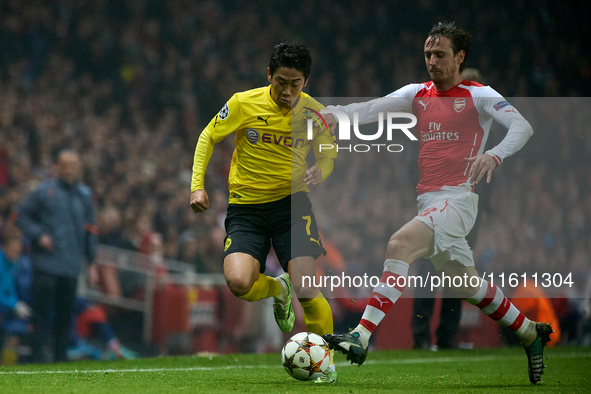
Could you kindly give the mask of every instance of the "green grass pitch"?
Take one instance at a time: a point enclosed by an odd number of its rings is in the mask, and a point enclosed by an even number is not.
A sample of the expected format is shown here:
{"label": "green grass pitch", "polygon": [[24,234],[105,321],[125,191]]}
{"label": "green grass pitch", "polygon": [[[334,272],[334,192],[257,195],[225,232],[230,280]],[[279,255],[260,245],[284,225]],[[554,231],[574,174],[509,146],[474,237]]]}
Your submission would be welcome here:
{"label": "green grass pitch", "polygon": [[161,358],[106,362],[81,362],[62,364],[0,367],[0,393],[178,393],[214,392],[295,393],[356,393],[377,392],[474,393],[518,392],[591,393],[591,348],[562,348],[545,350],[546,372],[543,376],[544,382],[531,386],[527,376],[527,362],[523,349],[508,349],[431,351],[371,351],[366,362],[362,367],[347,365],[342,355],[336,355],[339,382],[335,385],[318,385],[313,382],[299,382],[288,376],[281,366],[279,354],[248,354]]}

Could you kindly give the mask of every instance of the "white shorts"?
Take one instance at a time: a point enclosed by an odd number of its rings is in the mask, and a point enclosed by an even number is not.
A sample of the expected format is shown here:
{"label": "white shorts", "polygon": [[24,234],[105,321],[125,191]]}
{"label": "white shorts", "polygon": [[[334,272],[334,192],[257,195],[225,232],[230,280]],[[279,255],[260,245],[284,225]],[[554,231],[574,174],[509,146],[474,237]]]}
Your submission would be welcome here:
{"label": "white shorts", "polygon": [[474,266],[473,254],[465,238],[472,228],[476,219],[478,207],[478,195],[472,192],[469,185],[463,185],[456,187],[449,187],[445,186],[439,191],[425,193],[417,197],[419,214],[415,218],[430,227],[434,232],[434,253],[428,257],[438,272],[447,261],[455,260],[466,266]]}

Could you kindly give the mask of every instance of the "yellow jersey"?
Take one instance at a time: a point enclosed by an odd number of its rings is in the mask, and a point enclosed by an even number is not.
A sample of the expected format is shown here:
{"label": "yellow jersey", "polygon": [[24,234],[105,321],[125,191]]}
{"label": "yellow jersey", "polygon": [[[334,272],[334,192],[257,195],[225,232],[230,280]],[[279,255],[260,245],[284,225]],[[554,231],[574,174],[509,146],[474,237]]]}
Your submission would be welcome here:
{"label": "yellow jersey", "polygon": [[234,149],[228,181],[229,185],[229,204],[255,204],[275,201],[297,192],[309,191],[304,181],[307,168],[306,157],[313,147],[317,165],[322,171],[322,182],[332,171],[337,153],[335,137],[327,131],[318,134],[315,129],[312,140],[307,139],[307,119],[319,119],[314,113],[325,107],[303,92],[295,106],[291,110],[282,108],[272,100],[268,86],[234,94],[202,132],[195,150],[191,188],[191,192],[204,188],[205,171],[213,150],[213,145],[235,131]]}

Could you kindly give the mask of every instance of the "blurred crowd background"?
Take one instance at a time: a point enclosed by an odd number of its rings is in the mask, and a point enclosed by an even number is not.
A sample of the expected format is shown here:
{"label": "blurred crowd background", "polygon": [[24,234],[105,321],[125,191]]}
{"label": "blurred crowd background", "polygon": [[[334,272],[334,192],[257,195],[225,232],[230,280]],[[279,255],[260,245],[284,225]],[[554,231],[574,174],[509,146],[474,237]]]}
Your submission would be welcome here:
{"label": "blurred crowd background", "polygon": [[[83,181],[93,189],[101,243],[138,251],[159,249],[163,257],[193,264],[197,273],[222,273],[223,225],[227,203],[227,179],[234,140],[230,137],[215,147],[205,180],[212,207],[206,213],[194,215],[188,206],[193,153],[200,132],[233,93],[267,84],[266,69],[274,43],[297,40],[310,48],[314,59],[307,92],[316,97],[380,97],[406,84],[428,80],[422,52],[427,31],[439,20],[453,20],[475,36],[466,64],[479,69],[486,83],[508,98],[517,96],[536,133],[526,148],[495,171],[490,210],[485,212],[475,258],[480,267],[519,271],[521,266],[575,273],[579,279],[589,277],[591,238],[591,129],[588,111],[591,88],[591,56],[582,26],[588,25],[591,3],[538,1],[486,2],[435,1],[397,2],[366,1],[314,2],[263,1],[113,0],[30,1],[9,0],[0,2],[0,227],[5,232],[16,231],[10,218],[24,198],[42,180],[50,177],[57,152],[66,148],[80,152],[84,168]],[[311,193],[321,233],[340,251],[351,272],[380,273],[387,238],[415,214],[416,147],[406,141],[404,153],[380,155],[340,155],[333,176]],[[537,101],[520,98],[543,97]]]}

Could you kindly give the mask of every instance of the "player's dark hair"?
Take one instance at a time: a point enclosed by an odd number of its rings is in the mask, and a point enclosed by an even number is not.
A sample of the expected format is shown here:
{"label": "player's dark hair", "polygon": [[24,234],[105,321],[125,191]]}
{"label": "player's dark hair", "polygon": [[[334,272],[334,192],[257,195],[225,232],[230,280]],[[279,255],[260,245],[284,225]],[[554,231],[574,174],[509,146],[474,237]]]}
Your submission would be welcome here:
{"label": "player's dark hair", "polygon": [[439,22],[437,25],[433,26],[428,35],[428,47],[435,45],[438,40],[443,37],[450,38],[454,57],[458,54],[460,50],[464,50],[464,60],[460,65],[460,72],[462,72],[466,65],[466,61],[472,35],[467,31],[460,28],[455,25],[455,22]]}
{"label": "player's dark hair", "polygon": [[275,45],[269,61],[269,69],[272,76],[278,68],[283,67],[292,68],[303,73],[303,77],[307,80],[310,74],[312,61],[309,50],[303,45],[290,42],[286,42]]}

